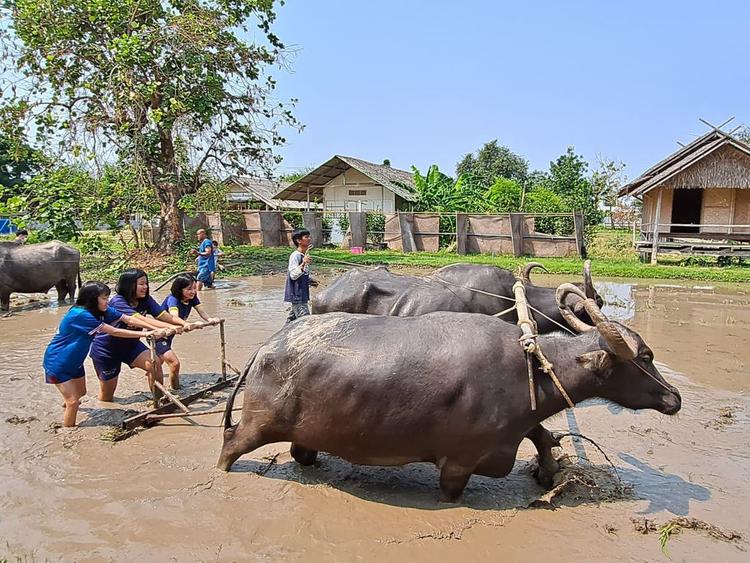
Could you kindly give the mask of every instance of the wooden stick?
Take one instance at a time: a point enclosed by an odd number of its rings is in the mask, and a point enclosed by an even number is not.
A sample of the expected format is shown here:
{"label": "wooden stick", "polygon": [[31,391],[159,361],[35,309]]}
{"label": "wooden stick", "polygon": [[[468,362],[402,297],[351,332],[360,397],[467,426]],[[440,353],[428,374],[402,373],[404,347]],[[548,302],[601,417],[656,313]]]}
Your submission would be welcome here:
{"label": "wooden stick", "polygon": [[[215,414],[224,414],[226,409],[222,408],[220,409],[216,409],[205,411],[195,411],[187,413],[176,413],[148,415],[146,417],[148,421],[155,420],[159,420],[173,418],[180,418],[206,415]],[[232,411],[241,411],[243,407],[237,407],[232,409]]]}
{"label": "wooden stick", "polygon": [[154,408],[158,408],[160,400],[162,396],[160,392],[164,388],[160,386],[157,386],[156,373],[158,362],[156,350],[156,341],[152,336],[147,338],[147,341],[150,352],[151,364],[151,375],[153,383],[152,389],[153,397],[153,404]]}
{"label": "wooden stick", "polygon": [[221,356],[221,380],[224,381],[226,380],[226,356],[225,333],[225,321],[222,319],[219,324],[220,326],[220,334]]}
{"label": "wooden stick", "polygon": [[174,395],[167,390],[162,384],[155,380],[154,385],[174,404],[184,413],[189,415],[192,414],[186,406]]}

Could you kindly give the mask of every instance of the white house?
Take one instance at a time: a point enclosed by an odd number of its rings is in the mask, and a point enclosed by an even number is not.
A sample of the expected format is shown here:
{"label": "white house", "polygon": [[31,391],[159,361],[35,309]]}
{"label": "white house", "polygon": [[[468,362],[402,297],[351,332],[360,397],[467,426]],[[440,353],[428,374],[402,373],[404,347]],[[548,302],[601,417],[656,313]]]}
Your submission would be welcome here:
{"label": "white house", "polygon": [[410,172],[393,168],[389,165],[380,165],[347,156],[336,155],[329,160],[275,194],[274,199],[294,200],[312,204],[316,202],[322,203],[325,210],[334,211],[379,211],[390,213],[403,209],[409,202],[415,201],[413,177]]}

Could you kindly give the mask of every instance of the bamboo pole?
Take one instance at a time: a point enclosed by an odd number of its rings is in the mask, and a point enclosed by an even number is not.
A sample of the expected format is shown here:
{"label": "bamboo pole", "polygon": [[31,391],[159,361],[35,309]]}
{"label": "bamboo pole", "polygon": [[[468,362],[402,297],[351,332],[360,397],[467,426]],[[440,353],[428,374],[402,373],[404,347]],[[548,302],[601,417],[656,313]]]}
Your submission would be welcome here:
{"label": "bamboo pole", "polygon": [[227,366],[226,357],[225,332],[225,322],[223,318],[219,323],[220,329],[221,365],[221,381],[226,381],[226,370]]}

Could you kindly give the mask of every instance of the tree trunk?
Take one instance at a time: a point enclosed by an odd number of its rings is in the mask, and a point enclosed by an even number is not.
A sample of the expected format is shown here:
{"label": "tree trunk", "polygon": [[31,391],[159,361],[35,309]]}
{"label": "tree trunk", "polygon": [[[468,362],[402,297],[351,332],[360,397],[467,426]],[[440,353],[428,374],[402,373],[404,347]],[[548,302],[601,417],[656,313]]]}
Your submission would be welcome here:
{"label": "tree trunk", "polygon": [[174,186],[161,187],[157,192],[160,196],[160,224],[159,235],[156,246],[157,249],[164,252],[172,252],[176,243],[184,240],[183,218],[183,214],[177,206],[179,197],[172,190],[176,191]]}

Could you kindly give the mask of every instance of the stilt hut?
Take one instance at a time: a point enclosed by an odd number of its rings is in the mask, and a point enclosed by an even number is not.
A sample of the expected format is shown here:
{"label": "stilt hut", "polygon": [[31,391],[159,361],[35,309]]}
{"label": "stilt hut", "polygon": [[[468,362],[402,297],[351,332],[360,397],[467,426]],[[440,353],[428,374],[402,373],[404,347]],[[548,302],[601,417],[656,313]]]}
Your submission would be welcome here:
{"label": "stilt hut", "polygon": [[722,256],[750,256],[750,145],[716,127],[652,167],[621,189],[618,195],[635,197],[643,202],[640,236],[635,241],[637,249],[644,258],[650,254],[653,264],[659,251]]}

